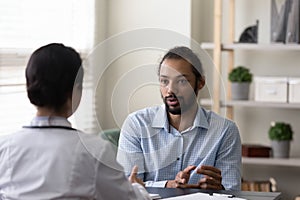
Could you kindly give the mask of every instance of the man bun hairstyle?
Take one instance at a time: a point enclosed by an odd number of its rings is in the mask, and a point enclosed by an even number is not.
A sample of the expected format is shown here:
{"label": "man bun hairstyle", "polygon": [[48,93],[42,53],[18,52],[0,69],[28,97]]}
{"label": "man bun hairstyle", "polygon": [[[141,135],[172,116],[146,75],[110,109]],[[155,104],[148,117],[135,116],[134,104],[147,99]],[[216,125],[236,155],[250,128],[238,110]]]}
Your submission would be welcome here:
{"label": "man bun hairstyle", "polygon": [[30,101],[33,104],[40,107],[50,107],[55,109],[59,109],[66,101],[69,96],[72,95],[74,85],[76,80],[79,84],[82,84],[83,76],[83,70],[81,66],[82,62],[80,56],[73,48],[64,46],[63,44],[56,43],[52,43],[41,47],[35,51],[34,51],[29,60],[26,69],[26,78],[27,94]]}
{"label": "man bun hairstyle", "polygon": [[199,81],[203,79],[203,69],[202,64],[200,60],[196,54],[189,48],[184,46],[178,46],[169,50],[164,56],[159,64],[158,75],[160,74],[160,71],[162,63],[167,59],[183,59],[190,63],[192,66],[193,73],[195,74],[197,81]]}

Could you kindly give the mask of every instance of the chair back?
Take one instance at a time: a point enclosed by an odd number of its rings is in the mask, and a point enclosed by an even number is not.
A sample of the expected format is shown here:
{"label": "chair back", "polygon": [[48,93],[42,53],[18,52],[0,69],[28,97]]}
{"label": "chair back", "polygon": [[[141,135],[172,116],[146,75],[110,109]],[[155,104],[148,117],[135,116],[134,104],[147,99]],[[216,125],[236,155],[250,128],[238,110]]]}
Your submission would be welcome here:
{"label": "chair back", "polygon": [[114,129],[109,129],[103,130],[103,132],[101,134],[102,137],[113,144],[116,147],[118,147],[118,143],[120,134],[120,129],[116,128],[112,128]]}

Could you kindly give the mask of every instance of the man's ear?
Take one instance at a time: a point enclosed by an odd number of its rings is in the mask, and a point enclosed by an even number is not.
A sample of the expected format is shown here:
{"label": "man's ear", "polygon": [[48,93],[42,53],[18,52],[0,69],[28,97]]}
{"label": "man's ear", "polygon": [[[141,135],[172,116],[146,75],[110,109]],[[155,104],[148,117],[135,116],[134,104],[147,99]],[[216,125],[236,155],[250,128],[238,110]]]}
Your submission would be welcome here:
{"label": "man's ear", "polygon": [[200,80],[198,82],[198,87],[197,85],[199,91],[200,90],[205,86],[205,76],[202,76]]}

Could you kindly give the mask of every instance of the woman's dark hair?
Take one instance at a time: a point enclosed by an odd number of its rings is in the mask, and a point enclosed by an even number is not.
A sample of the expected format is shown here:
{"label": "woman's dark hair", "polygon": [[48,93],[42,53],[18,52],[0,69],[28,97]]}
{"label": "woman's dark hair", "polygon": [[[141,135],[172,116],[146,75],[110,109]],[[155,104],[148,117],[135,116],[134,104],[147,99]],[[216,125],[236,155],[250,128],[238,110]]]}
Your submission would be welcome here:
{"label": "woman's dark hair", "polygon": [[58,110],[63,106],[66,101],[72,94],[75,81],[82,86],[83,74],[83,70],[81,66],[82,62],[80,56],[73,48],[64,46],[63,44],[53,43],[41,47],[35,51],[34,51],[29,60],[26,69],[26,76],[27,94],[30,101],[33,104],[40,107],[50,107]]}
{"label": "woman's dark hair", "polygon": [[200,60],[196,54],[189,48],[184,46],[179,46],[171,49],[166,53],[162,59],[159,64],[158,72],[158,76],[160,73],[161,65],[165,59],[183,59],[190,63],[192,67],[193,73],[195,74],[197,82],[203,79],[203,68]]}

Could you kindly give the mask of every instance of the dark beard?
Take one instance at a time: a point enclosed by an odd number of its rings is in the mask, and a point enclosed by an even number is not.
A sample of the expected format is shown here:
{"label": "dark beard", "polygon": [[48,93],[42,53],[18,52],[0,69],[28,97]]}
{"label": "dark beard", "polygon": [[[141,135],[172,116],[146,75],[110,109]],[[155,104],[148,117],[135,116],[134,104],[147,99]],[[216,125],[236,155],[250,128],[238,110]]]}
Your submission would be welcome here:
{"label": "dark beard", "polygon": [[[181,102],[180,99],[179,100],[175,94],[173,94],[168,96],[164,98],[163,97],[164,104],[165,102],[166,110],[167,112],[172,114],[175,115],[180,115],[185,112],[185,111],[189,109],[190,105],[183,105],[179,102]],[[180,108],[170,108],[168,104],[167,103],[167,98],[176,98],[178,101],[180,106],[178,107]],[[194,91],[196,97],[198,94],[197,88],[195,84]]]}
{"label": "dark beard", "polygon": [[170,108],[167,104],[168,103],[165,103],[166,107],[166,111],[174,115],[181,115],[181,107],[177,108],[171,109]]}
{"label": "dark beard", "polygon": [[[181,115],[182,111],[181,105],[180,102],[177,97],[173,94],[171,95],[170,95],[164,98],[163,100],[165,104],[166,108],[166,111],[174,115]],[[167,99],[170,98],[176,98],[179,103],[180,106],[177,108],[170,108],[168,104],[167,103]]]}

